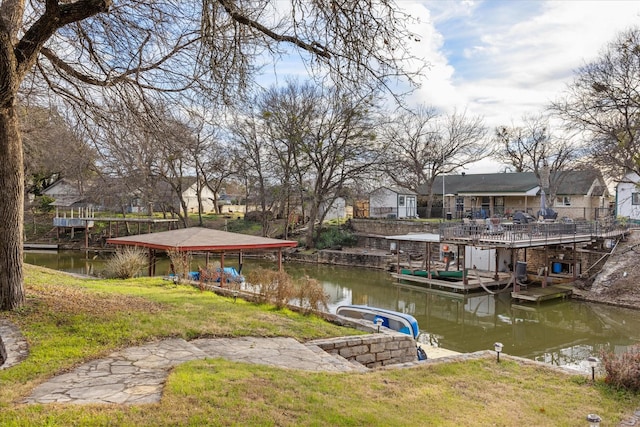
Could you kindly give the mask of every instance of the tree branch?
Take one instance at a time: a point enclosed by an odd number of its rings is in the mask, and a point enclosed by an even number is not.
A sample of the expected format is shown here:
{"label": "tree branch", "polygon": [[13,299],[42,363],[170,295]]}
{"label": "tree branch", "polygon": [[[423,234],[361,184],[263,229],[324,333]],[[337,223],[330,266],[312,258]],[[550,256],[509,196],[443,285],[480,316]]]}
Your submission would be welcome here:
{"label": "tree branch", "polygon": [[44,45],[59,28],[71,23],[80,21],[102,12],[107,12],[112,3],[112,0],[79,0],[72,3],[61,4],[55,0],[47,0],[44,14],[27,30],[22,38],[17,44],[14,50],[17,61],[19,75],[22,76],[32,67],[36,60],[38,54]]}
{"label": "tree branch", "polygon": [[272,39],[279,42],[288,42],[316,55],[328,59],[332,58],[332,53],[325,47],[316,42],[310,44],[296,37],[279,34],[271,30],[259,23],[242,14],[234,4],[227,0],[217,0],[220,4],[231,17],[235,21],[241,24],[255,29]]}

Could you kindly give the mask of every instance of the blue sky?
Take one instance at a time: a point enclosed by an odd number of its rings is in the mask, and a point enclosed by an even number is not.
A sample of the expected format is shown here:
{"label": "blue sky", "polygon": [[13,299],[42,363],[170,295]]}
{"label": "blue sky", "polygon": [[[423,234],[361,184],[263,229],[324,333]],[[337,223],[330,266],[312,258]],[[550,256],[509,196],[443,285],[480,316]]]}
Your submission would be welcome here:
{"label": "blue sky", "polygon": [[[640,1],[624,0],[483,0],[397,0],[397,5],[421,21],[411,28],[422,40],[414,46],[413,54],[424,59],[432,65],[421,81],[421,86],[410,98],[410,105],[426,104],[447,112],[465,110],[470,114],[483,116],[490,129],[500,125],[518,125],[524,115],[541,113],[550,102],[558,98],[573,78],[576,69],[597,57],[606,44],[613,40],[618,33],[633,26],[640,26]],[[495,164],[485,162],[466,171],[472,173],[497,172]],[[276,66],[280,81],[285,69],[299,75],[302,70],[286,69],[293,64],[284,62]]]}
{"label": "blue sky", "polygon": [[419,2],[400,1],[399,4],[421,17],[422,23],[414,29],[426,38],[420,54],[433,65],[423,80],[423,86],[416,94],[414,102],[432,104],[445,110],[466,108],[473,113],[483,115],[489,125],[517,123],[524,114],[535,114],[542,111],[549,102],[557,97],[572,79],[575,70],[598,56],[603,47],[621,31],[640,24],[640,1],[537,1],[515,0],[460,1],[430,0]]}

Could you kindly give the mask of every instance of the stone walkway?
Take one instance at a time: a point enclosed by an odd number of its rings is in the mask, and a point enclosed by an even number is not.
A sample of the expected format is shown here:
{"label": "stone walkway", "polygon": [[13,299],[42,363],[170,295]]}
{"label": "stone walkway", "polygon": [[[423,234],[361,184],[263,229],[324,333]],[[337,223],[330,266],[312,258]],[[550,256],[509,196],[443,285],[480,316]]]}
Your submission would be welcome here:
{"label": "stone walkway", "polygon": [[114,353],[105,359],[95,360],[82,365],[70,372],[53,378],[37,387],[24,403],[73,403],[77,404],[102,403],[134,404],[158,402],[162,394],[163,387],[170,369],[184,362],[199,359],[223,357],[230,360],[311,371],[336,372],[368,371],[365,367],[351,363],[345,359],[330,355],[314,345],[304,345],[291,338],[260,338],[251,337],[228,339],[199,339],[189,342],[182,339],[169,339],[137,347],[128,348]]}
{"label": "stone walkway", "polygon": [[[222,358],[241,362],[318,372],[370,372],[363,366],[330,354],[310,343],[302,344],[291,338],[267,338],[248,337],[242,338],[198,339],[188,342],[180,338],[168,339],[114,352],[109,357],[85,363],[72,371],[55,377],[35,388],[24,403],[117,404],[131,404],[154,403],[160,400],[165,382],[171,368],[188,361],[209,358]],[[7,359],[0,369],[8,368],[8,363],[15,364],[28,355],[26,342],[17,329],[6,322],[0,322],[0,330]],[[486,351],[468,354],[461,354],[444,349],[426,347],[430,362],[434,363],[482,357]],[[618,426],[640,426],[640,408],[621,422]],[[425,362],[413,362],[400,365],[389,365],[387,369],[396,369]],[[521,363],[537,363],[522,358]],[[504,357],[519,359],[505,354]]]}

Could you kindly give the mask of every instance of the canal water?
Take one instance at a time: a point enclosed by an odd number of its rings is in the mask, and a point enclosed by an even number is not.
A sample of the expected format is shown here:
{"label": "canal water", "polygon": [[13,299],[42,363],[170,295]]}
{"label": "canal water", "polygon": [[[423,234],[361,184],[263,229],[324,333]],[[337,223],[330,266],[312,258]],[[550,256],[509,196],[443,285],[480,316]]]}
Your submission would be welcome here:
{"label": "canal water", "polygon": [[[294,263],[285,263],[285,270],[294,277],[307,275],[320,281],[330,297],[330,311],[335,312],[336,307],[343,304],[364,304],[412,314],[418,321],[421,331],[420,340],[433,345],[460,352],[470,352],[492,349],[495,342],[502,342],[505,353],[555,365],[586,371],[586,358],[593,355],[599,356],[601,351],[624,352],[629,346],[640,343],[640,311],[569,300],[543,303],[538,306],[512,303],[509,293],[495,295],[483,294],[460,294],[429,289],[419,286],[399,283],[384,271],[360,268]],[[40,252],[26,251],[25,262],[64,271],[85,274],[95,274],[104,269],[104,258],[90,253],[88,258],[80,251]],[[273,261],[245,259],[244,271],[257,266],[273,267]],[[169,270],[169,261],[162,258],[156,268],[159,275]],[[193,258],[194,271],[200,265],[204,265],[204,259]],[[228,257],[224,266],[236,266],[233,258]]]}

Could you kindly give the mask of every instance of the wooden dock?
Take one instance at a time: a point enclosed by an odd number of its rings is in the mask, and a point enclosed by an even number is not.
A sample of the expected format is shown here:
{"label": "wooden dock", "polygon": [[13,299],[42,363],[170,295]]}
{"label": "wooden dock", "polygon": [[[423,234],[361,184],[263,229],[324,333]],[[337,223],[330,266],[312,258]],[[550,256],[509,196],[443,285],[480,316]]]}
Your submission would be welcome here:
{"label": "wooden dock", "polygon": [[60,245],[56,244],[32,243],[31,243],[25,242],[23,245],[23,249],[28,250],[58,250]]}
{"label": "wooden dock", "polygon": [[395,273],[391,273],[391,276],[399,280],[423,284],[429,286],[429,288],[434,287],[459,292],[467,292],[477,290],[481,290],[484,288],[493,288],[503,286],[507,284],[511,278],[511,274],[500,272],[496,281],[495,273],[487,272],[470,272],[466,279],[466,284],[464,279],[452,280],[445,280],[437,278],[435,275],[431,278],[409,274]]}
{"label": "wooden dock", "polygon": [[522,289],[518,292],[511,292],[511,297],[516,300],[522,301],[539,303],[545,301],[556,299],[564,299],[570,297],[573,291],[571,286],[563,285],[551,285],[544,287],[529,287],[523,291]]}

